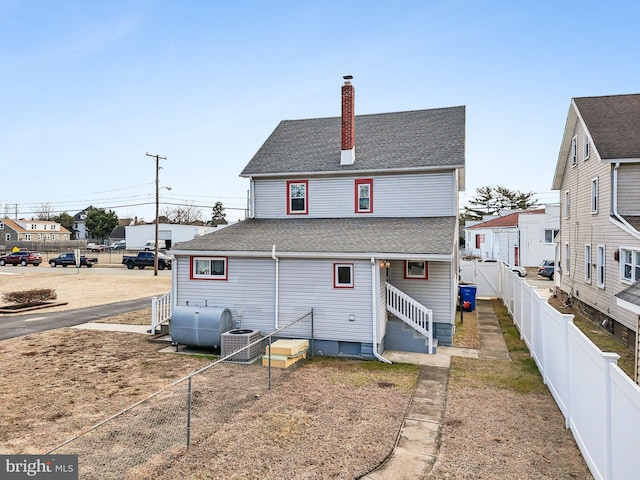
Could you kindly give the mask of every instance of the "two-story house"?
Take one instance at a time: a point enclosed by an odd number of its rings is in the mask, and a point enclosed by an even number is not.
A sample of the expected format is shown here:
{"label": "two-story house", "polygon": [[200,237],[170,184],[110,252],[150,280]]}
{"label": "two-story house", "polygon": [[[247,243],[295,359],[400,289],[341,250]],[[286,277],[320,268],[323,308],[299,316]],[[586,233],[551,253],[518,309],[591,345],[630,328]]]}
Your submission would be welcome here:
{"label": "two-story house", "polygon": [[5,218],[0,220],[0,232],[2,243],[7,249],[19,242],[22,243],[27,242],[50,243],[70,240],[70,232],[58,223],[53,221],[39,220],[24,220],[26,219],[14,220]]}
{"label": "two-story house", "polygon": [[[348,76],[344,80],[341,117],[284,121],[280,123],[240,174],[250,181],[250,218],[224,229],[174,246],[174,270],[173,305],[214,305],[231,309],[234,324],[268,334],[313,310],[315,354],[379,359],[385,349],[428,352],[438,344],[450,346],[454,329],[458,281],[458,193],[464,184],[465,107],[457,107],[355,116],[354,111],[354,88]],[[293,326],[286,336],[308,338],[308,331]]]}
{"label": "two-story house", "polygon": [[622,294],[625,303],[640,305],[640,300],[633,292],[634,284],[640,280],[640,94],[572,98],[553,182],[553,189],[560,191],[561,209],[560,216],[559,261],[556,265],[556,276],[560,278],[559,289],[562,296],[580,304],[596,320],[609,328],[614,335],[626,342],[634,342],[639,313],[620,304]]}
{"label": "two-story house", "polygon": [[73,226],[74,230],[74,239],[85,240],[89,238],[89,234],[86,228],[85,222],[87,217],[88,212],[96,208],[92,206],[90,206],[85,209],[77,213],[73,216],[74,222]]}

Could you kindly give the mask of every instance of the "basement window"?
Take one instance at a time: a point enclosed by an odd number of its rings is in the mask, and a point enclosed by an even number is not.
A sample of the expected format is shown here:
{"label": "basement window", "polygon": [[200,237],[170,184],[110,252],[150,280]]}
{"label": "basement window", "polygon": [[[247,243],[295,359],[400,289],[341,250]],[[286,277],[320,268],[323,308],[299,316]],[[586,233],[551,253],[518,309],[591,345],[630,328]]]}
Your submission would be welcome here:
{"label": "basement window", "polygon": [[342,264],[338,263],[334,265],[334,288],[353,288],[354,286],[353,264]]}
{"label": "basement window", "polygon": [[428,262],[424,261],[407,260],[405,263],[405,270],[404,279],[419,279],[428,280]]}
{"label": "basement window", "polygon": [[191,266],[190,277],[191,279],[214,280],[227,280],[227,269],[228,257],[191,257]]}

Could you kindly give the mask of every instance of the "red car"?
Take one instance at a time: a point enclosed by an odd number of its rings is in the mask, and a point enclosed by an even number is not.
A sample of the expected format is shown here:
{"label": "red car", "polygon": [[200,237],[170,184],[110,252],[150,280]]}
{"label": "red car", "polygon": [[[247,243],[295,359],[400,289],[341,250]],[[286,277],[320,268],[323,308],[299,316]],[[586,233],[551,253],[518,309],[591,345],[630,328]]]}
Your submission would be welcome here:
{"label": "red car", "polygon": [[6,264],[11,264],[15,266],[19,264],[26,267],[29,263],[37,267],[42,262],[42,258],[40,254],[36,252],[24,251],[20,251],[16,252],[13,252],[5,256],[0,258],[0,266],[4,266]]}

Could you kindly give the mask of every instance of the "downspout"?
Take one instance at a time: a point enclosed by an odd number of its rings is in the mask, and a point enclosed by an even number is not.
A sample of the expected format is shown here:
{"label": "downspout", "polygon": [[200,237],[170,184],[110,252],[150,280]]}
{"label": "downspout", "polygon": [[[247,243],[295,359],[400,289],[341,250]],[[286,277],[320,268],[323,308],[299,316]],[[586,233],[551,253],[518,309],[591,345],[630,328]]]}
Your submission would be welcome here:
{"label": "downspout", "polygon": [[378,353],[377,348],[377,330],[378,316],[377,314],[379,306],[379,291],[376,287],[376,261],[374,257],[371,257],[371,286],[372,308],[372,334],[373,346],[372,350],[375,357],[384,363],[391,364],[392,362]]}
{"label": "downspout", "polygon": [[276,248],[273,244],[272,251],[272,258],[275,262],[275,329],[279,328],[278,324],[279,312],[279,260],[276,254]]}

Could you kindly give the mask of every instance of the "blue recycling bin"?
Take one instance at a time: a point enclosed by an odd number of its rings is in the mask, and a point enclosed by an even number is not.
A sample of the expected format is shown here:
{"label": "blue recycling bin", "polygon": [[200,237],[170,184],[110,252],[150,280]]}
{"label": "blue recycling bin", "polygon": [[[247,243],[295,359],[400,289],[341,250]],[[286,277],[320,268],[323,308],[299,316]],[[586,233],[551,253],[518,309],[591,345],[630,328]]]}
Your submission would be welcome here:
{"label": "blue recycling bin", "polygon": [[[464,311],[475,311],[477,286],[475,285],[460,285],[459,288],[461,303]],[[469,306],[465,306],[467,301]]]}

